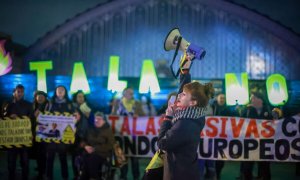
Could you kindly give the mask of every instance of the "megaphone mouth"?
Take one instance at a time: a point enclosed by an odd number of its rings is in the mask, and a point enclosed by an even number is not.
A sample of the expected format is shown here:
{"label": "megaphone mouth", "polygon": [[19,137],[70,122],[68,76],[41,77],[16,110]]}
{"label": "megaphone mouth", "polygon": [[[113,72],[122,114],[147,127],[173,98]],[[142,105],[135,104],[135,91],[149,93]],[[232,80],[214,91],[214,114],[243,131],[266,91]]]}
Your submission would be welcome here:
{"label": "megaphone mouth", "polygon": [[[172,32],[176,30],[179,31],[179,28],[175,28],[171,29],[165,38],[164,45],[164,49],[165,51],[169,51],[170,49],[167,48],[166,45],[167,40],[169,36]],[[175,45],[178,43],[178,40],[180,36],[176,35],[175,38],[174,38],[172,43]]]}

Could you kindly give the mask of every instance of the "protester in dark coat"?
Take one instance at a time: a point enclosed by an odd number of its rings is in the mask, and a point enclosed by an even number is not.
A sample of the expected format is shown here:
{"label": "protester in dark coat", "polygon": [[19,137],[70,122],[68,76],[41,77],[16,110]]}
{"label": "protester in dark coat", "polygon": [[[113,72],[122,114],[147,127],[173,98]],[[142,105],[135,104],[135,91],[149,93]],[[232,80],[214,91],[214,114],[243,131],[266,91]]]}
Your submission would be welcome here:
{"label": "protester in dark coat", "polygon": [[74,175],[74,179],[78,179],[80,174],[79,172],[80,168],[80,162],[77,160],[81,158],[82,153],[82,149],[80,145],[80,144],[86,136],[89,126],[88,121],[85,115],[81,112],[79,108],[76,108],[74,113],[73,114],[74,118],[75,116],[76,125],[75,123],[76,130],[75,137],[75,141],[73,145],[71,145],[70,149],[72,157],[72,166]]}
{"label": "protester in dark coat", "polygon": [[[192,179],[199,180],[200,176],[197,160],[198,158],[197,154],[197,150],[199,143],[200,137],[200,133],[204,126],[205,122],[205,116],[201,116],[202,114],[200,108],[192,107],[185,109],[186,113],[182,116],[175,116],[173,117],[178,118],[177,122],[172,126],[172,122],[168,120],[165,121],[161,127],[161,132],[162,132],[158,142],[158,147],[166,152],[164,162],[164,180],[168,180],[169,179],[173,180],[177,179],[180,180],[185,179],[194,180]],[[192,118],[192,114],[195,114],[195,113],[199,114]],[[164,131],[165,133],[165,138],[161,137]]]}
{"label": "protester in dark coat", "polygon": [[[38,175],[38,179],[42,179],[45,177],[46,167],[46,146],[45,142],[36,142],[35,139],[33,144],[32,151],[32,156],[36,156],[37,164]],[[37,119],[40,113],[44,113],[47,108],[48,110],[49,102],[47,98],[47,93],[46,93],[42,91],[36,91],[34,95],[34,100],[33,105],[34,115],[36,120],[35,120],[33,125],[34,133],[36,133]]]}
{"label": "protester in dark coat", "polygon": [[[243,113],[243,117],[249,118],[260,119],[272,119],[271,111],[270,110],[266,103],[264,96],[260,93],[256,92],[252,92],[250,98],[251,102],[244,111]],[[259,161],[258,164],[258,179],[269,180],[271,179],[270,164],[270,162],[264,161]],[[241,172],[243,177],[242,178],[246,180],[251,180],[253,177],[252,173],[254,164],[254,161],[245,161],[241,162]]]}
{"label": "protester in dark coat", "polygon": [[112,154],[114,141],[114,137],[111,129],[109,125],[106,120],[105,116],[100,112],[96,112],[95,115],[95,126],[90,126],[89,130],[87,132],[86,136],[82,142],[81,145],[84,149],[85,153],[84,154],[84,169],[82,177],[84,179],[96,179],[99,178],[100,180],[102,175],[100,170],[102,166]]}
{"label": "protester in dark coat", "polygon": [[[226,104],[226,100],[225,94],[221,93],[216,96],[216,100],[212,103],[213,115],[216,116],[234,116],[234,113],[230,111],[230,109]],[[219,177],[221,176],[221,172],[224,166],[225,161],[221,160],[217,160],[215,161],[215,165],[216,175],[218,180],[222,178]]]}
{"label": "protester in dark coat", "polygon": [[[31,103],[25,100],[24,99],[24,89],[25,89],[23,85],[19,84],[20,85],[17,85],[13,92],[13,100],[9,103],[7,105],[4,109],[4,116],[8,117],[12,119],[21,118],[22,116],[26,116],[32,118],[33,116],[33,112]],[[16,167],[17,156],[20,155],[20,159],[22,170],[22,179],[28,179],[29,173],[29,163],[28,152],[28,148],[12,148],[7,151],[7,154],[9,178],[10,179],[15,179],[16,171],[15,173]]]}
{"label": "protester in dark coat", "polygon": [[[134,98],[134,91],[132,88],[128,87],[123,90],[123,97],[119,100],[114,101],[111,114],[114,115],[127,116],[131,117],[136,116],[145,116],[145,114],[142,108],[142,106],[140,102]],[[139,179],[140,174],[139,167],[139,158],[137,157],[130,157],[132,174],[134,180]],[[121,170],[120,179],[126,180],[127,179],[128,165],[129,164],[127,164],[120,168],[122,169]]]}
{"label": "protester in dark coat", "polygon": [[87,101],[87,97],[86,96],[82,90],[79,90],[73,94],[72,99],[73,104],[72,102],[74,108],[78,108],[82,113],[88,121],[90,125],[94,125],[94,116],[93,111],[90,105]]}
{"label": "protester in dark coat", "polygon": [[[56,152],[59,156],[59,157],[61,165],[61,170],[62,178],[67,180],[69,176],[68,172],[67,155],[67,145],[62,143],[56,144],[58,143],[48,143],[46,148],[47,152],[47,166],[46,170],[47,178],[49,179],[53,179],[53,169]],[[53,96],[49,105],[49,111],[52,112],[64,113],[65,112],[69,113],[73,113],[73,107],[71,102],[69,99],[66,88],[63,86],[57,86],[55,90],[54,96]]]}
{"label": "protester in dark coat", "polygon": [[[198,157],[197,150],[200,140],[200,134],[205,124],[205,118],[204,113],[209,100],[212,96],[214,91],[211,83],[203,85],[197,82],[191,82],[191,78],[188,69],[182,69],[180,80],[180,88],[177,100],[174,104],[169,104],[166,111],[166,115],[162,124],[161,127],[158,139],[158,147],[165,152],[164,163],[164,180],[180,180],[184,179],[195,180],[199,180],[200,176],[198,164]],[[189,68],[191,61],[187,56],[187,62],[185,67]]]}

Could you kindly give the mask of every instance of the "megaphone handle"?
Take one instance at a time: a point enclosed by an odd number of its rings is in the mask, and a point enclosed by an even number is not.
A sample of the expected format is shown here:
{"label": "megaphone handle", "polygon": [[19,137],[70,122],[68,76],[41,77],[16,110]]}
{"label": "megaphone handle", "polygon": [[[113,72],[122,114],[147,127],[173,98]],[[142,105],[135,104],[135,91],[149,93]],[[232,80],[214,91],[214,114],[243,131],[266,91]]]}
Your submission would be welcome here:
{"label": "megaphone handle", "polygon": [[179,75],[176,76],[173,70],[173,65],[175,60],[178,53],[178,50],[180,46],[182,38],[183,37],[179,36],[178,40],[174,54],[172,62],[170,66],[170,67],[172,74],[175,78],[176,80],[178,76]]}
{"label": "megaphone handle", "polygon": [[174,74],[173,66],[173,62],[170,66],[171,72],[174,78],[177,79],[177,77],[175,73]]}
{"label": "megaphone handle", "polygon": [[[179,68],[178,69],[178,70],[176,74],[176,78],[177,78],[182,70]],[[187,62],[187,60],[185,60],[181,66],[183,67]],[[193,61],[190,65],[189,69],[192,67],[193,63]]]}

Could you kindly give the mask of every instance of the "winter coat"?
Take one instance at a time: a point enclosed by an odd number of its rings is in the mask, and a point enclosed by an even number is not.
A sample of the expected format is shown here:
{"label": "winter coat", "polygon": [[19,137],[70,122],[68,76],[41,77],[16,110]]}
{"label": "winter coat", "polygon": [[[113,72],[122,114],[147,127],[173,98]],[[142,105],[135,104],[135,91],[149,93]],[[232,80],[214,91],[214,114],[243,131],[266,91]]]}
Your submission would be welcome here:
{"label": "winter coat", "polygon": [[252,106],[248,106],[244,111],[242,116],[248,118],[262,119],[271,120],[272,118],[271,112],[270,111],[268,107],[264,106],[262,108],[260,113],[258,113],[256,109]]}
{"label": "winter coat", "polygon": [[4,115],[8,117],[13,114],[15,114],[20,117],[25,116],[29,116],[27,117],[32,118],[33,114],[33,111],[31,103],[23,99],[22,99],[18,101],[13,100],[5,107],[4,111]]}
{"label": "winter coat", "polygon": [[[197,112],[198,115],[195,119],[193,116],[183,116],[177,119],[173,126],[171,121],[165,121],[162,123],[160,132],[158,140],[158,147],[166,152],[164,160],[164,180],[181,180],[185,179],[194,180],[199,180],[200,178],[198,163],[198,159],[197,150],[199,144],[200,138],[200,134],[205,124],[205,116],[198,116],[203,113],[206,108],[198,108],[202,111],[201,113]],[[183,111],[188,111],[195,112],[194,108],[198,107],[190,107]]]}
{"label": "winter coat", "polygon": [[51,112],[57,112],[62,113],[66,112],[73,113],[74,109],[72,103],[67,101],[68,100],[62,100],[60,103],[60,101],[56,99],[56,100],[50,102],[49,109],[47,109]]}
{"label": "winter coat", "polygon": [[213,115],[218,116],[233,116],[234,114],[230,111],[229,107],[225,105],[221,106],[216,102],[215,101],[212,105],[213,113]]}
{"label": "winter coat", "polygon": [[91,146],[95,148],[95,150],[93,153],[100,156],[100,157],[105,158],[110,157],[112,154],[113,147],[114,141],[114,137],[111,129],[108,123],[105,123],[102,127],[98,128],[94,127],[90,127],[85,138],[83,142],[86,146],[87,145]]}
{"label": "winter coat", "polygon": [[[32,124],[33,124],[33,111],[31,103],[23,99],[16,101],[14,100],[7,104],[7,105],[4,110],[4,114],[6,117],[10,117],[12,114],[16,114],[18,117],[22,118],[22,116],[26,116],[30,118],[31,125]],[[32,132],[33,135],[34,133],[34,126],[32,126],[31,130]],[[27,149],[27,147],[23,148],[21,149]]]}

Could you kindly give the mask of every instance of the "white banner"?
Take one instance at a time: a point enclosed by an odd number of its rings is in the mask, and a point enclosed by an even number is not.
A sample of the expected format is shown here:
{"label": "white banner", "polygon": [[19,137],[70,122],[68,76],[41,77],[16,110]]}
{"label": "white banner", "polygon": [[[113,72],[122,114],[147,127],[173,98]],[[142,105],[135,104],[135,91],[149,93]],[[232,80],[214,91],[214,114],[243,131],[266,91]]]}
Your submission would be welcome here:
{"label": "white banner", "polygon": [[39,142],[43,141],[48,143],[53,142],[58,143],[73,144],[75,139],[75,118],[71,115],[66,116],[64,115],[41,114],[40,114],[38,117],[36,132],[36,141]]}
{"label": "white banner", "polygon": [[158,148],[157,147],[157,137],[159,132],[161,117],[134,117],[112,116],[108,116],[108,120],[110,124],[116,139],[120,144],[126,155],[130,156],[147,157],[152,157]]}
{"label": "white banner", "polygon": [[[300,115],[278,120],[270,120],[252,119],[236,117],[207,116],[205,126],[201,134],[201,139],[199,147],[199,158],[208,159],[228,160],[239,161],[300,161]],[[134,118],[118,116],[108,116],[108,120],[114,133],[116,138],[119,142],[125,153],[130,156],[147,157],[152,157],[157,149],[156,141],[162,119],[161,117],[134,117]]]}
{"label": "white banner", "polygon": [[206,118],[206,124],[201,134],[202,138],[199,147],[199,158],[212,159],[234,160],[241,161],[300,161],[300,116],[295,116],[278,120],[269,120],[253,119],[234,117],[215,117],[211,116]]}

